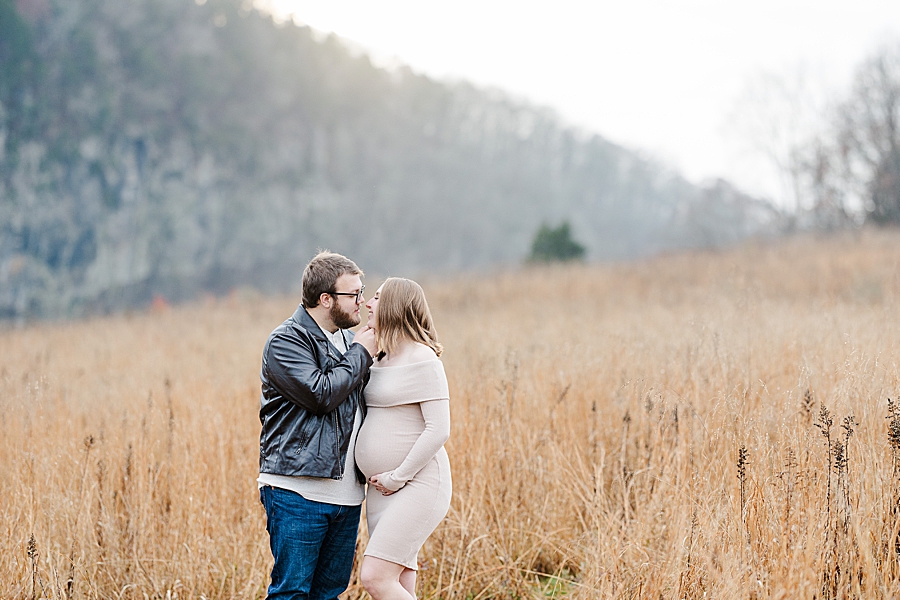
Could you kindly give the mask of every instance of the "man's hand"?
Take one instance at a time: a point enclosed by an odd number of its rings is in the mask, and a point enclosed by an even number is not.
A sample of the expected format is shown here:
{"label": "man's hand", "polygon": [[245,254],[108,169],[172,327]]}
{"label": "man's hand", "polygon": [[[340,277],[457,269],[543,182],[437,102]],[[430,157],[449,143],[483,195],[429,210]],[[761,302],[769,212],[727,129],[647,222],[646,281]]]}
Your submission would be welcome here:
{"label": "man's hand", "polygon": [[396,492],[383,486],[380,479],[383,474],[382,473],[371,476],[368,480],[369,484],[373,486],[379,492],[383,495],[387,496],[392,494]]}
{"label": "man's hand", "polygon": [[353,343],[359,343],[367,350],[370,355],[374,357],[377,352],[377,347],[374,329],[365,325],[364,327],[357,332],[353,340]]}

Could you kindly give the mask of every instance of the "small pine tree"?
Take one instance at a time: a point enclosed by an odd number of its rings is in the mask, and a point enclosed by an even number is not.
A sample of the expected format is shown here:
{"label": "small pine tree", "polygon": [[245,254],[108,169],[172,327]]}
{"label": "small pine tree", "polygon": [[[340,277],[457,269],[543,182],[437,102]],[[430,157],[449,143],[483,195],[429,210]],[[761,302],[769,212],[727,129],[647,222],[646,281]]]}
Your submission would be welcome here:
{"label": "small pine tree", "polygon": [[573,239],[568,221],[564,221],[558,227],[554,228],[542,223],[533,240],[529,262],[550,262],[579,260],[584,258],[586,248]]}

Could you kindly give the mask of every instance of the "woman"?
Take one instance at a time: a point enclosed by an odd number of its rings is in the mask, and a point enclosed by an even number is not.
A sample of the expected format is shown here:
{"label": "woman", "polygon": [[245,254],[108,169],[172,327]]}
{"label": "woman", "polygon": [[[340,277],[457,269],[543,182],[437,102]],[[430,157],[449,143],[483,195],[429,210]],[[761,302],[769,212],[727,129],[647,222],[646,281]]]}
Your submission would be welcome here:
{"label": "woman", "polygon": [[452,488],[448,457],[443,447],[450,433],[449,391],[442,364],[438,358],[442,351],[422,288],[410,279],[388,278],[366,305],[369,310],[368,327],[374,328],[379,351],[364,393],[369,412],[359,432],[355,453],[357,464],[368,480],[366,507],[369,540],[361,567],[360,578],[367,592],[376,600],[414,600],[418,550],[448,512]]}

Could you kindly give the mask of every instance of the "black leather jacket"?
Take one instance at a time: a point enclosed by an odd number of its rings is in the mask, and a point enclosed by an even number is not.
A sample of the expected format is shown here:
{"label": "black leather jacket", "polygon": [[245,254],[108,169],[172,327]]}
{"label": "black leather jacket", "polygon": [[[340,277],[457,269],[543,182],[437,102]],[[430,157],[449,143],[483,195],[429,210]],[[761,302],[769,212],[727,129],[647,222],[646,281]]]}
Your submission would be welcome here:
{"label": "black leather jacket", "polygon": [[[260,415],[260,472],[292,476],[309,476],[339,479],[343,476],[356,408],[360,406],[365,417],[365,406],[362,394],[373,359],[361,344],[349,344],[353,332],[345,331],[348,348],[343,357],[325,337],[318,325],[301,304],[294,314],[271,333],[264,347],[260,377],[262,384]],[[364,483],[364,476],[355,468],[359,481]]]}

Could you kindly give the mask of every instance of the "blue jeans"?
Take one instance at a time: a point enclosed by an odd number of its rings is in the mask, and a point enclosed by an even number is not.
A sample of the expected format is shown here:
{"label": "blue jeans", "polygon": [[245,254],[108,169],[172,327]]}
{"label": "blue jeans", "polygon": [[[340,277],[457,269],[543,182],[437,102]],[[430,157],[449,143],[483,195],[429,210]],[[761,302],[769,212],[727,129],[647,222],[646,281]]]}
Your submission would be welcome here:
{"label": "blue jeans", "polygon": [[335,600],[348,586],[352,570],[361,506],[343,506],[311,501],[294,492],[264,485],[260,490],[260,499],[266,511],[267,525],[274,562],[268,594],[268,599]]}

